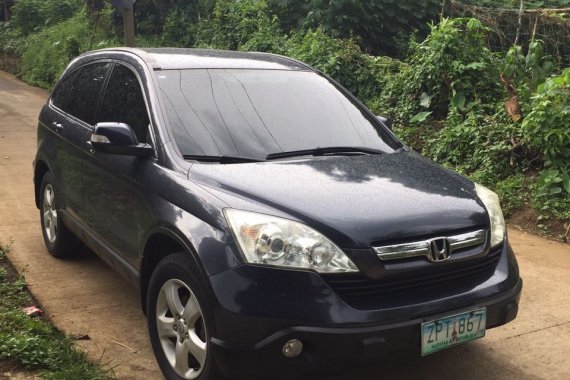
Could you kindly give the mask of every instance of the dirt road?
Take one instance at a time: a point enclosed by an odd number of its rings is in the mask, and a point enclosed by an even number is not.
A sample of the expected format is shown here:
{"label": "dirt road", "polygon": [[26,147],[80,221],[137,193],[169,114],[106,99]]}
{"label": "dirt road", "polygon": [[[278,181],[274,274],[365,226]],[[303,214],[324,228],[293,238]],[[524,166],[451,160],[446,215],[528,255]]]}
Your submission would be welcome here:
{"label": "dirt road", "polygon": [[[118,379],[161,379],[148,340],[144,317],[139,307],[137,292],[92,254],[86,252],[77,259],[66,261],[56,260],[50,257],[45,250],[39,225],[39,215],[34,203],[32,179],[32,162],[35,152],[37,115],[47,96],[46,92],[25,85],[7,74],[0,72],[0,242],[14,241],[9,257],[19,269],[24,271],[30,289],[44,306],[57,327],[70,334],[87,334],[91,339],[79,341],[93,359],[114,366]],[[525,282],[519,317],[515,322],[501,328],[489,331],[484,339],[423,358],[395,357],[387,363],[336,374],[338,378],[362,380],[385,378],[468,379],[570,379],[570,245],[563,245],[511,229],[510,234]]]}

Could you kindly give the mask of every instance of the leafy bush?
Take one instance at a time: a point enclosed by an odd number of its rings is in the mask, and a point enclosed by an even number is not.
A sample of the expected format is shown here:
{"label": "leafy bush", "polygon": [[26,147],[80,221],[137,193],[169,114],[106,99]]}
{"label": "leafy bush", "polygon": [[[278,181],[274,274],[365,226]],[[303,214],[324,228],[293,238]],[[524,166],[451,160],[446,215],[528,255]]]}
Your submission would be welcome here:
{"label": "leafy bush", "polygon": [[387,81],[402,66],[398,61],[385,57],[374,57],[362,52],[355,40],[335,38],[329,36],[319,27],[315,30],[310,30],[303,34],[296,34],[291,39],[287,55],[305,62],[332,77],[365,102],[372,104],[381,92]]}
{"label": "leafy bush", "polygon": [[25,42],[25,38],[17,31],[11,22],[0,22],[0,51],[13,53],[17,51],[20,46]]}
{"label": "leafy bush", "polygon": [[[273,20],[267,12],[267,4],[265,0],[217,0],[210,19],[201,23],[201,29],[197,31],[198,37],[197,44],[201,46],[208,46],[220,49],[238,50],[242,49],[244,45],[258,33],[262,33],[265,35],[277,35],[282,34],[276,20]],[[261,50],[267,51],[270,47]]]}
{"label": "leafy bush", "polygon": [[563,219],[570,220],[570,190],[570,170],[566,167],[555,169],[550,169],[543,171],[533,189],[533,203],[540,212],[542,216],[548,217],[553,216]]}
{"label": "leafy bush", "polygon": [[22,34],[26,35],[39,30],[43,28],[57,23],[70,18],[81,8],[82,0],[17,0],[11,9],[13,13],[11,21],[16,29]]}
{"label": "leafy bush", "polygon": [[[529,199],[542,213],[570,219],[570,182],[570,132],[566,127],[570,122],[569,88],[570,68],[557,77],[551,74],[557,70],[552,57],[545,53],[543,42],[536,40],[528,45],[528,50],[514,45],[506,54],[492,53],[488,47],[489,30],[477,19],[443,19],[438,25],[429,25],[429,36],[422,42],[416,42],[413,36],[417,24],[406,25],[405,20],[430,18],[438,2],[423,0],[416,5],[421,9],[430,9],[426,15],[411,15],[411,1],[373,1],[357,4],[349,1],[253,0],[140,0],[135,7],[138,46],[206,47],[247,51],[261,51],[286,55],[306,62],[332,77],[357,96],[376,113],[394,117],[396,133],[410,145],[431,158],[496,190],[502,197],[506,213]],[[29,83],[45,87],[53,85],[70,59],[84,51],[117,44],[122,37],[120,12],[103,7],[104,0],[89,0],[85,9],[69,17],[69,12],[60,10],[57,18],[40,25],[36,15],[81,2],[74,0],[54,6],[47,0],[32,11],[28,20],[21,17],[31,4],[39,4],[40,0],[19,0],[20,13],[12,23],[2,24],[4,33],[0,33],[0,50],[22,55],[21,77]],[[367,49],[402,50],[399,42],[410,39],[409,55],[405,62],[392,58],[372,56]],[[505,111],[506,100],[512,101],[514,92],[523,116],[527,115],[523,123],[513,121]],[[374,40],[385,35],[387,43]]]}
{"label": "leafy bush", "polygon": [[457,109],[453,109],[440,132],[434,137],[425,153],[438,162],[443,163],[466,175],[471,175],[476,172],[487,174],[483,181],[485,185],[493,185],[499,179],[507,177],[513,170],[510,161],[512,150],[511,138],[519,134],[521,130],[516,125],[501,119],[500,115],[488,116],[474,110],[464,119]]}
{"label": "leafy bush", "polygon": [[192,47],[196,42],[196,32],[200,27],[201,20],[196,20],[196,16],[190,9],[182,8],[175,8],[170,10],[169,10],[165,17],[163,33],[160,35],[161,42],[164,46],[179,47]]}
{"label": "leafy bush", "polygon": [[22,48],[22,64],[21,73],[22,79],[31,84],[46,88],[51,88],[59,78],[70,60],[83,52],[97,48],[103,48],[117,43],[113,40],[105,39],[104,26],[99,30],[94,30],[85,14],[81,12],[72,18],[29,36],[25,44]]}
{"label": "leafy bush", "polygon": [[539,86],[535,95],[532,100],[532,110],[525,119],[523,124],[530,147],[541,153],[544,158],[546,167],[570,169],[570,131],[568,127],[570,123],[570,68],[566,68],[561,75],[552,77]]}
{"label": "leafy bush", "polygon": [[[501,204],[503,212],[506,217],[510,216],[513,210],[523,207],[528,199],[528,179],[521,173],[518,173],[511,175],[504,179],[489,185],[492,186],[499,196],[501,200]],[[476,174],[471,177],[476,180],[477,180]]]}
{"label": "leafy bush", "polygon": [[407,42],[412,35],[419,33],[422,38],[430,31],[427,27],[428,22],[437,20],[440,9],[440,0],[372,0],[364,1],[342,0],[314,0],[310,1],[302,0],[269,0],[270,10],[278,15],[285,30],[301,30],[322,28],[329,35],[342,38],[356,38],[365,50],[398,56],[406,54]]}
{"label": "leafy bush", "polygon": [[522,47],[517,45],[512,46],[506,53],[501,71],[504,76],[515,86],[518,94],[522,101],[527,102],[530,98],[531,94],[535,92],[539,84],[543,83],[555,70],[555,64],[551,56],[545,53],[542,41],[537,40],[530,43],[528,51],[524,54]]}
{"label": "leafy bush", "polygon": [[480,107],[494,103],[501,92],[498,82],[499,75],[497,58],[487,48],[485,40],[487,30],[477,19],[444,19],[437,25],[432,25],[430,35],[420,44],[412,44],[412,53],[407,67],[388,86],[383,96],[383,104],[398,120],[404,123],[425,121],[430,115],[436,119],[445,119],[451,106],[464,113],[468,113],[476,104]]}
{"label": "leafy bush", "polygon": [[538,153],[543,160],[545,169],[540,175],[536,185],[535,201],[542,211],[548,214],[553,214],[561,217],[570,219],[570,131],[568,127],[570,123],[570,68],[566,68],[561,75],[551,77],[538,87],[536,94],[532,97],[532,110],[524,120],[523,125],[525,132],[525,139],[531,149]]}

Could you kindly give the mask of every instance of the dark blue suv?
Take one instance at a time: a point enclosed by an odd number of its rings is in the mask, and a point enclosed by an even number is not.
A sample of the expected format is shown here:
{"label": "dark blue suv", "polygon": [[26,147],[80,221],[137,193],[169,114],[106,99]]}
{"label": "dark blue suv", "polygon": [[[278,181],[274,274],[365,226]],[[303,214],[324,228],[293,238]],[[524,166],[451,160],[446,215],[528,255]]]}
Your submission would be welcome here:
{"label": "dark blue suv", "polygon": [[493,192],[427,160],[403,145],[382,121],[333,80],[298,61],[270,54],[184,49],[115,49],[88,52],[71,62],[40,114],[34,183],[44,239],[49,252],[58,259],[74,254],[82,241],[139,290],[157,360],[167,379],[269,378],[277,374],[296,375],[317,368],[379,360],[388,353],[405,350],[424,355],[484,336],[486,330],[509,322],[516,317],[522,285],[515,257],[509,244],[498,198]]}

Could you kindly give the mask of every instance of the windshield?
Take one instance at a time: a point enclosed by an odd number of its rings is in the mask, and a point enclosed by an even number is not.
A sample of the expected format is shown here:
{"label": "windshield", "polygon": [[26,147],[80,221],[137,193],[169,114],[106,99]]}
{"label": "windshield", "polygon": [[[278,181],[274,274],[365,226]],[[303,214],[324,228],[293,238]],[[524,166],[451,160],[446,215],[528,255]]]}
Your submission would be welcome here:
{"label": "windshield", "polygon": [[252,69],[190,69],[158,71],[157,76],[163,106],[180,152],[184,155],[230,156],[264,159],[267,155],[275,153],[336,146],[366,147],[391,152],[401,146],[380,125],[378,121],[366,114],[345,96],[327,79],[315,73],[306,71],[256,70]]}

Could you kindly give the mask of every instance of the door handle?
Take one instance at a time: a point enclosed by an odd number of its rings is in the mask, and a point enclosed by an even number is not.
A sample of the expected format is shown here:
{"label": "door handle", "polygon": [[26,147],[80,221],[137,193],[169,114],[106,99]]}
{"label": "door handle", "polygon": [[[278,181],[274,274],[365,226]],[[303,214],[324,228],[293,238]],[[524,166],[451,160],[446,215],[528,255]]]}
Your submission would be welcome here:
{"label": "door handle", "polygon": [[62,131],[63,131],[63,125],[61,123],[53,122],[52,121],[51,127],[52,125],[52,130],[59,133]]}

